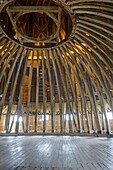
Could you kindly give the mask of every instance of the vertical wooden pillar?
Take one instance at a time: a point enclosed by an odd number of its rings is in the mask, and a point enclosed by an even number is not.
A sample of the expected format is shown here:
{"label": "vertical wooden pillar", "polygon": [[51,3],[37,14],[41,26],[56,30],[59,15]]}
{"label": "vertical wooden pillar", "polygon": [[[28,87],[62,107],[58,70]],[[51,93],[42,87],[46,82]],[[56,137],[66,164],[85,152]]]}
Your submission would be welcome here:
{"label": "vertical wooden pillar", "polygon": [[46,88],[45,75],[45,70],[46,70],[45,66],[44,55],[44,51],[42,51],[42,67],[43,81],[42,79],[43,83],[43,113],[44,117],[43,124],[43,131],[45,134],[46,130],[46,103],[47,99],[46,92]]}
{"label": "vertical wooden pillar", "polygon": [[37,51],[37,57],[36,70],[36,107],[35,120],[35,132],[37,132],[38,122],[38,113],[39,99],[39,54]]}
{"label": "vertical wooden pillar", "polygon": [[22,75],[22,78],[20,84],[20,89],[18,101],[17,110],[17,120],[16,124],[15,133],[18,133],[19,127],[19,113],[21,115],[22,114],[20,110],[21,110],[22,106],[22,94],[24,82],[24,80],[26,73],[28,59],[30,52],[30,50],[26,50],[26,56],[24,58],[25,62],[24,63],[24,67]]}
{"label": "vertical wooden pillar", "polygon": [[53,73],[51,73],[50,61],[48,55],[48,51],[46,51],[46,57],[48,66],[48,70],[50,85],[50,91],[51,95],[50,93],[51,97],[51,109],[52,123],[52,133],[56,132],[55,131],[55,98],[53,93],[53,89],[52,76]]}
{"label": "vertical wooden pillar", "polygon": [[64,132],[63,125],[62,115],[63,115],[62,103],[61,96],[61,91],[59,82],[57,69],[55,60],[56,56],[56,53],[53,51],[49,50],[49,53],[51,57],[52,61],[55,74],[55,77],[58,91],[58,95],[59,103],[60,117],[60,132],[63,133]]}
{"label": "vertical wooden pillar", "polygon": [[8,109],[6,117],[5,124],[6,133],[10,132],[9,131],[9,124],[10,120],[11,108],[12,107],[11,102],[11,97],[10,95],[8,105]]}
{"label": "vertical wooden pillar", "polygon": [[32,52],[31,57],[31,63],[29,73],[29,78],[28,91],[28,97],[27,106],[26,119],[26,133],[28,133],[29,119],[29,112],[31,97],[31,88],[32,78],[33,70],[34,56],[34,51],[30,51]]}

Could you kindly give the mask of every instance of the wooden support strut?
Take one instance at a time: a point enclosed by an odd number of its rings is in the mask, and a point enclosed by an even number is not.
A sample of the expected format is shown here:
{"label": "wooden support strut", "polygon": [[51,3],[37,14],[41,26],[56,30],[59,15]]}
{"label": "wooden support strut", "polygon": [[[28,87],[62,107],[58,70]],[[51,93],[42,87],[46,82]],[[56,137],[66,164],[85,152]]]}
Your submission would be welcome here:
{"label": "wooden support strut", "polygon": [[58,77],[57,68],[56,67],[56,63],[54,59],[54,58],[56,55],[54,51],[49,50],[49,53],[51,57],[52,61],[55,74],[55,77],[58,91],[59,107],[60,113],[60,132],[63,133],[64,132],[64,128],[63,115],[63,110],[61,96],[61,91],[59,82]]}
{"label": "wooden support strut", "polygon": [[49,79],[50,83],[51,95],[51,109],[52,123],[52,131],[54,134],[55,130],[55,101],[53,91],[52,77],[52,74],[50,68],[51,68],[50,65],[50,60],[48,55],[48,51],[46,49],[46,56],[48,68]]}
{"label": "wooden support strut", "polygon": [[47,132],[46,131],[46,104],[47,100],[46,91],[45,76],[45,70],[46,68],[45,67],[44,54],[42,50],[42,67],[43,81],[43,114],[44,118],[43,123],[43,133]]}
{"label": "wooden support strut", "polygon": [[37,54],[36,67],[36,107],[35,120],[35,132],[37,132],[38,122],[38,113],[39,99],[39,55],[37,50]]}

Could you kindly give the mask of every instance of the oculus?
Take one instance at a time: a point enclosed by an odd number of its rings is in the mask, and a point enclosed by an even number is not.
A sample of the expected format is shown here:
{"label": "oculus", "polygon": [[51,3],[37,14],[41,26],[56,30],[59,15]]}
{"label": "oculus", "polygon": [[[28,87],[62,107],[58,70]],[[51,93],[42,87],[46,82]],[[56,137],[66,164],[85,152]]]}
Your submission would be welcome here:
{"label": "oculus", "polygon": [[29,47],[40,48],[45,48],[55,46],[67,40],[70,35],[72,31],[72,24],[71,15],[68,10],[64,6],[59,3],[57,4],[56,2],[52,1],[45,0],[45,1],[38,2],[34,0],[30,2],[18,0],[14,1],[10,0],[12,1],[4,1],[7,2],[3,4],[3,8],[1,8],[1,26],[3,30],[7,35],[7,36],[21,44]]}

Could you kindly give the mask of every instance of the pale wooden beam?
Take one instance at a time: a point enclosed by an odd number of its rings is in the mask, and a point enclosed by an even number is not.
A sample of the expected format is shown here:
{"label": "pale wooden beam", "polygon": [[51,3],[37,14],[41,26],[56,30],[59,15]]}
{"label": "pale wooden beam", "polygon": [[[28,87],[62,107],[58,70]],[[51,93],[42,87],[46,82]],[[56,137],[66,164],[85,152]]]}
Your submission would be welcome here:
{"label": "pale wooden beam", "polygon": [[38,120],[37,121],[38,117],[38,112],[39,98],[39,54],[37,50],[37,54],[36,67],[36,107],[35,120],[35,132],[37,132]]}
{"label": "pale wooden beam", "polygon": [[[72,82],[71,75],[70,75],[68,66],[65,64],[67,62],[63,60],[62,56],[61,57],[59,56],[61,59],[62,63],[64,66],[69,80],[72,92],[73,96],[73,99],[75,103],[75,111],[77,115],[78,121],[78,132],[82,131],[81,130],[81,129],[80,125],[81,127],[80,122],[80,116],[78,110],[78,102],[77,97],[78,99],[77,94],[77,92],[74,88]],[[66,50],[65,53],[63,49],[62,47],[59,48],[62,50],[62,54],[64,54],[65,58],[67,58],[68,57],[66,53],[65,54]],[[74,120],[74,112],[72,112],[73,118]]]}
{"label": "pale wooden beam", "polygon": [[66,100],[68,104],[69,114],[68,112],[69,116],[69,130],[71,134],[73,132],[72,125],[71,117],[72,109],[70,105],[69,98],[69,94],[67,94],[67,89],[65,83],[64,76],[61,68],[62,68],[59,58],[59,56],[61,56],[62,55],[59,50],[57,47],[58,56],[55,50],[54,53],[55,51],[55,55],[56,57],[55,58],[57,63],[61,78],[63,85],[64,91],[66,96]]}
{"label": "pale wooden beam", "polygon": [[[69,56],[72,57],[72,61],[71,60],[70,62],[69,57],[65,56],[71,67],[74,72],[74,74],[76,81],[77,81],[81,96],[82,100],[82,105],[83,111],[86,115],[87,114],[86,111],[86,106],[85,97],[84,90],[83,90],[80,78],[78,70],[76,67],[76,64],[77,64],[74,59],[71,53],[69,52],[71,51],[67,52],[71,55]],[[63,48],[64,46],[65,50],[66,52],[68,48],[64,45]],[[87,125],[89,128],[88,129],[89,133],[90,131],[90,127],[88,125],[87,123]],[[75,68],[74,67],[73,65],[72,67],[72,63],[73,61],[73,63],[75,66]],[[79,119],[78,117],[78,121],[79,123]],[[77,99],[76,102],[78,102]],[[76,68],[76,71],[75,69]]]}
{"label": "pale wooden beam", "polygon": [[50,62],[50,60],[47,49],[46,51],[46,55],[48,70],[49,80],[50,84],[50,88],[51,102],[51,110],[52,124],[52,128],[51,129],[54,134],[55,130],[55,102],[53,90],[52,76]]}
{"label": "pale wooden beam", "polygon": [[[95,116],[96,117],[96,122],[97,122],[98,132],[100,132],[101,131],[101,128],[100,128],[100,122],[98,118],[98,113],[96,108],[96,105],[94,104],[95,103],[95,99],[93,98],[93,96],[92,96],[93,95],[92,92],[89,91],[88,84],[87,85],[86,78],[83,76],[84,74],[81,68],[80,64],[79,66],[76,64],[77,68],[79,71],[80,72],[85,83],[85,85],[86,85],[89,95],[91,101],[94,108]],[[78,56],[79,59],[79,56],[78,53],[75,50],[74,48],[72,48],[72,46],[69,45],[69,44],[67,44],[69,46],[70,49],[73,49],[74,53]],[[80,60],[82,59],[80,58]],[[82,62],[82,61],[81,61]],[[92,94],[92,95],[91,95]],[[87,113],[86,114],[87,114]]]}
{"label": "pale wooden beam", "polygon": [[[14,71],[15,66],[18,59],[22,50],[22,48],[20,48],[17,53],[16,59],[15,59],[11,69],[8,75],[8,80],[7,78],[6,86],[4,88],[2,99],[1,103],[4,103],[6,94],[8,89],[9,83],[12,75]],[[9,56],[10,61],[13,55],[12,53],[10,58]],[[6,67],[9,62],[8,60],[6,65]],[[17,46],[16,48],[13,49],[16,50]]]}
{"label": "pale wooden beam", "polygon": [[31,55],[31,62],[29,72],[29,78],[28,91],[28,95],[27,106],[26,119],[26,133],[30,132],[29,131],[29,111],[30,107],[31,95],[31,88],[32,78],[33,70],[34,56],[34,52],[32,49],[31,53],[32,57]]}
{"label": "pale wooden beam", "polygon": [[43,85],[43,114],[44,118],[43,125],[43,133],[47,132],[46,131],[46,106],[47,100],[46,87],[45,73],[46,68],[45,65],[44,55],[44,51],[43,50],[41,54],[42,56],[42,69],[43,81],[42,79]]}
{"label": "pale wooden beam", "polygon": [[58,77],[57,69],[55,59],[54,59],[56,55],[54,52],[54,51],[49,50],[49,53],[51,57],[52,61],[55,74],[55,77],[58,91],[59,107],[60,115],[60,132],[63,133],[64,132],[64,128],[63,115],[62,117],[63,113],[62,103],[61,96],[61,91]]}
{"label": "pale wooden beam", "polygon": [[22,93],[24,84],[24,80],[26,73],[28,59],[30,52],[30,50],[26,50],[26,54],[24,58],[25,58],[24,68],[23,69],[22,78],[20,84],[20,90],[18,100],[17,111],[19,110],[19,112],[17,112],[17,120],[16,122],[15,133],[18,133],[19,127],[19,117],[20,115],[18,114],[22,114],[21,111],[22,113],[21,109],[22,111]]}
{"label": "pale wooden beam", "polygon": [[[2,57],[0,61],[0,67],[2,63],[6,57],[8,57],[9,54],[8,54],[13,47],[14,49],[15,43],[10,42],[7,48],[5,49],[3,47],[3,50],[6,50],[6,51]],[[1,50],[1,52],[2,52],[2,51]]]}

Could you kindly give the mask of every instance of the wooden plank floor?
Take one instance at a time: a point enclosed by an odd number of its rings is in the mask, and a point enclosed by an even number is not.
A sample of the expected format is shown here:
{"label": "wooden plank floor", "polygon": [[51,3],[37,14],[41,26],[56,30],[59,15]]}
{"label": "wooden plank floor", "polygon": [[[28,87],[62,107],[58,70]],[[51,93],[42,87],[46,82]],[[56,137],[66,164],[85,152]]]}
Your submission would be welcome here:
{"label": "wooden plank floor", "polygon": [[21,136],[17,137],[0,137],[0,170],[54,170],[113,170],[113,138],[87,137],[62,136]]}

